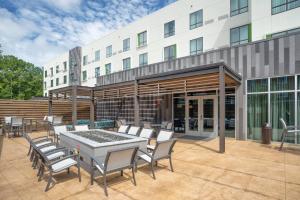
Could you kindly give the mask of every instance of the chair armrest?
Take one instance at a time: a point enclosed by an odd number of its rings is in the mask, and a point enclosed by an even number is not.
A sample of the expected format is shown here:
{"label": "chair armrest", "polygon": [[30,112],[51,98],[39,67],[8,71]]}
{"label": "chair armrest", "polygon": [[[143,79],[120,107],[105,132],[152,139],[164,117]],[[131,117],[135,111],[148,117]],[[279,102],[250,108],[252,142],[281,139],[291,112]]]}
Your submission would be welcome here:
{"label": "chair armrest", "polygon": [[40,143],[48,141],[52,141],[50,142],[53,143],[53,140],[50,138],[46,138],[48,139],[43,139],[35,141],[32,141],[32,142],[37,144]]}
{"label": "chair armrest", "polygon": [[67,151],[68,149],[64,147],[59,147],[46,153],[45,154],[46,156],[52,154],[56,152],[63,151]]}
{"label": "chair armrest", "polygon": [[31,139],[33,141],[41,139],[52,139],[47,136],[40,136],[42,137],[38,137]]}
{"label": "chair armrest", "polygon": [[144,151],[139,149],[138,151],[139,151],[147,155],[147,156],[152,157],[152,155],[147,152]]}
{"label": "chair armrest", "polygon": [[51,166],[55,164],[60,162],[69,158],[73,158],[77,160],[76,156],[77,158],[78,156],[78,154],[75,154],[71,155],[65,156],[62,158],[49,163],[48,165]]}

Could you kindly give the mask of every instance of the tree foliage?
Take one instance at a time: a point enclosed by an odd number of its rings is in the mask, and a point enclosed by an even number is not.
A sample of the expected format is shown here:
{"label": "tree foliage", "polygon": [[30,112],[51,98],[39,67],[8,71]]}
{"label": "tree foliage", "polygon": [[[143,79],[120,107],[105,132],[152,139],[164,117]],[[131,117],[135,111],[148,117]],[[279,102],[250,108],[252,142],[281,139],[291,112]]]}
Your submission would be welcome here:
{"label": "tree foliage", "polygon": [[32,64],[19,59],[14,56],[6,55],[0,55],[0,99],[29,99],[33,96],[42,96],[43,89],[42,81],[43,83],[43,72],[41,68],[37,67]]}

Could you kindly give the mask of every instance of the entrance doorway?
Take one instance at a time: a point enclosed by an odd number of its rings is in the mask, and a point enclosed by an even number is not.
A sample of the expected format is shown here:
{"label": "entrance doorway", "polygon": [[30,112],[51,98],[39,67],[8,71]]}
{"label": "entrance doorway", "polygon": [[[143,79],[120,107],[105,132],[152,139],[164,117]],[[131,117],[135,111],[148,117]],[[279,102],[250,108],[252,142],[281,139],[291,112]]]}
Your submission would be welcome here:
{"label": "entrance doorway", "polygon": [[207,96],[196,96],[186,97],[185,106],[186,110],[185,111],[185,115],[186,121],[185,119],[186,134],[194,136],[213,137],[217,136],[218,126],[218,99],[216,95],[211,95]]}

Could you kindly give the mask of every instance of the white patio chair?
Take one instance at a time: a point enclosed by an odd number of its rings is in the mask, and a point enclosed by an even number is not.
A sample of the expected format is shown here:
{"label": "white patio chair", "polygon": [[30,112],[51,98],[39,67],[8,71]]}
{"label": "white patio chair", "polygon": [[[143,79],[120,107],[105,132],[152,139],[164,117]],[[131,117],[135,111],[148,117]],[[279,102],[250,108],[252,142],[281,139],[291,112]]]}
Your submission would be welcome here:
{"label": "white patio chair", "polygon": [[[29,150],[27,155],[29,156],[33,147],[32,146],[33,144],[37,146],[38,147],[39,147],[50,144],[50,143],[54,143],[53,142],[52,138],[50,138],[47,136],[37,137],[32,139],[27,133],[24,133],[24,136],[27,141],[28,141],[29,145]],[[30,160],[32,160],[32,155],[31,158]]]}
{"label": "white patio chair", "polygon": [[57,126],[53,126],[54,132],[54,139],[55,137],[57,142],[58,142],[60,134],[60,133],[69,131],[67,130],[67,126],[65,125],[59,125]]}
{"label": "white patio chair", "polygon": [[129,135],[132,135],[137,136],[140,129],[140,127],[131,126],[128,132]]}
{"label": "white patio chair", "polygon": [[[141,150],[138,150],[143,153],[137,157],[143,160],[150,164],[152,173],[154,179],[156,179],[154,172],[154,165],[157,164],[157,161],[163,159],[169,159],[171,170],[173,173],[173,168],[172,164],[171,155],[173,151],[172,150],[176,142],[176,140],[172,139],[174,140],[161,141],[156,143],[155,147],[152,153],[145,152]],[[137,170],[137,167],[136,168]]]}
{"label": "white patio chair", "polygon": [[163,121],[161,124],[161,129],[166,129],[168,124],[168,122],[167,121]]}
{"label": "white patio chair", "polygon": [[129,126],[127,125],[121,125],[118,130],[118,133],[122,133],[126,134],[128,130]]}
{"label": "white patio chair", "polygon": [[88,125],[75,125],[74,127],[75,131],[88,131],[89,129]]}
{"label": "white patio chair", "polygon": [[131,148],[127,148],[110,151],[107,152],[105,160],[101,162],[94,158],[91,158],[91,185],[93,185],[94,177],[94,170],[98,170],[103,177],[104,191],[106,196],[108,196],[107,189],[107,183],[106,178],[107,174],[112,173],[117,171],[121,171],[121,176],[123,176],[123,170],[126,169],[131,169],[134,182],[134,185],[136,185],[135,174],[134,169],[135,163],[135,159],[138,149],[138,147],[129,147]]}
{"label": "white patio chair", "polygon": [[[161,130],[158,135],[157,138],[156,142],[160,142],[170,140],[173,136],[174,132],[165,130]],[[155,145],[147,145],[147,149],[151,151],[153,151],[155,147]]]}
{"label": "white patio chair", "polygon": [[20,136],[20,132],[22,129],[22,135],[23,133],[23,118],[21,117],[17,117],[13,116],[15,117],[11,117],[11,131],[14,135],[15,136],[17,132],[19,137]]}
{"label": "white patio chair", "polygon": [[172,131],[173,127],[173,123],[172,122],[168,122],[166,128],[166,130]]}
{"label": "white patio chair", "polygon": [[293,126],[287,126],[285,120],[282,118],[280,118],[280,121],[283,127],[283,131],[281,137],[281,144],[279,149],[281,152],[284,143],[285,141],[286,136],[290,133],[296,134],[294,133],[298,133],[300,132],[299,128],[298,130],[297,127]]}
{"label": "white patio chair", "polygon": [[150,139],[151,139],[154,132],[153,129],[151,129],[143,128],[140,133],[139,137],[140,137],[144,138],[148,140],[147,144],[150,144]]}

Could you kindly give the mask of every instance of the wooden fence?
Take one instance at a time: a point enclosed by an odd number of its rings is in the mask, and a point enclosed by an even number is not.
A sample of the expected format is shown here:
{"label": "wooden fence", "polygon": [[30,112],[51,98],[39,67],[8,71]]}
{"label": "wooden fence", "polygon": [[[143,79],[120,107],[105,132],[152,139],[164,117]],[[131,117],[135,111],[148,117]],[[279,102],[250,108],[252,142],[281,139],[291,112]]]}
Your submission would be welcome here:
{"label": "wooden fence", "polygon": [[[0,121],[3,121],[5,116],[20,116],[30,118],[37,118],[42,120],[46,114],[48,116],[48,100],[0,100]],[[62,116],[65,122],[72,122],[72,106],[71,101],[53,100],[53,115]],[[77,119],[89,119],[90,115],[90,105],[89,101],[77,101]]]}

